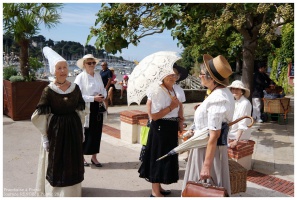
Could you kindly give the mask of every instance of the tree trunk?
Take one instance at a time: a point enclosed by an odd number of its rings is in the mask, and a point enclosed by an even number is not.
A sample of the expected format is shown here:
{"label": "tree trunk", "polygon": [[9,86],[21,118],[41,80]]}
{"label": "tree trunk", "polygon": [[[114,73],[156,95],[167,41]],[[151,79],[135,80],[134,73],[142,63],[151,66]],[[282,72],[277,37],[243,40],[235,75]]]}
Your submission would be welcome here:
{"label": "tree trunk", "polygon": [[234,79],[235,80],[241,80],[242,73],[241,70],[240,60],[237,56],[236,61],[236,68],[235,72],[236,72]]}
{"label": "tree trunk", "polygon": [[19,42],[20,48],[20,65],[21,73],[23,77],[28,77],[29,75],[29,67],[28,63],[29,57],[28,49],[29,45],[29,40],[25,39],[23,39]]}
{"label": "tree trunk", "polygon": [[250,97],[249,98],[251,101],[251,98],[253,90],[253,82],[254,64],[254,59],[255,52],[257,45],[257,39],[249,38],[244,38],[243,51],[243,55],[242,74],[242,81],[245,85],[246,87],[250,89],[251,93]]}

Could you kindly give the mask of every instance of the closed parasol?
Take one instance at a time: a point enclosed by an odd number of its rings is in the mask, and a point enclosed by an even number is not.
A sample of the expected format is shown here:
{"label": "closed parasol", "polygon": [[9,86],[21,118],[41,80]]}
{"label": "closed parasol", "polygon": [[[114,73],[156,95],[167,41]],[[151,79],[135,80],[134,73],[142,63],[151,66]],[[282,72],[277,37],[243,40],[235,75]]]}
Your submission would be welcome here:
{"label": "closed parasol", "polygon": [[[184,152],[190,149],[195,148],[199,148],[206,147],[209,137],[209,130],[207,129],[205,130],[201,130],[201,131],[196,133],[190,138],[183,143],[171,150],[170,152],[163,156],[157,159],[157,161],[158,161],[168,156],[169,156]],[[254,123],[254,119],[250,116],[244,116],[240,118],[239,118],[234,121],[229,123],[228,125],[229,127],[243,119],[248,118],[252,119],[251,120],[251,124],[248,125],[249,129]]]}

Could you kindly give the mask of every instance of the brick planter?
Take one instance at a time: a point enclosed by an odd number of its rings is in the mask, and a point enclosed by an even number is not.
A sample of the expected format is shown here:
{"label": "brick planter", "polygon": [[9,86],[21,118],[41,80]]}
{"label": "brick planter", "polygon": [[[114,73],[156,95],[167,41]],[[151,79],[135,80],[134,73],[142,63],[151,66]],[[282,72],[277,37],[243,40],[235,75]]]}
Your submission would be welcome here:
{"label": "brick planter", "polygon": [[139,135],[141,126],[146,125],[148,118],[148,114],[145,112],[144,112],[137,110],[126,110],[128,111],[123,111],[120,113],[121,129],[121,139],[130,143],[139,143]]}
{"label": "brick planter", "polygon": [[13,119],[14,121],[31,119],[31,116],[35,110],[38,102],[39,102],[43,89],[50,83],[46,81],[21,82],[11,82],[7,80],[3,80],[3,113]]}
{"label": "brick planter", "polygon": [[255,142],[253,140],[250,140],[246,141],[239,141],[236,147],[232,149],[230,148],[228,148],[228,154],[229,158],[237,162],[241,165],[248,170],[252,169],[251,168],[252,158],[252,156],[254,149]]}

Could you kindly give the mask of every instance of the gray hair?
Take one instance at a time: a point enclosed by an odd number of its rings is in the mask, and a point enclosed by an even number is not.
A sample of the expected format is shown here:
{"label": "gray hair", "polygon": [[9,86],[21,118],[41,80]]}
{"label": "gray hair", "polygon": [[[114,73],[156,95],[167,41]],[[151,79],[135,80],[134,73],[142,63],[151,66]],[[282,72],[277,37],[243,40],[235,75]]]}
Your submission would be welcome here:
{"label": "gray hair", "polygon": [[200,65],[200,70],[203,70],[205,73],[205,78],[208,79],[212,79],[215,85],[223,85],[217,82],[212,78],[210,74],[206,68],[205,64],[204,63]]}
{"label": "gray hair", "polygon": [[204,63],[200,65],[200,70],[203,70],[205,73],[205,78],[208,79],[212,79],[212,78],[209,73],[207,69],[206,68],[205,64]]}

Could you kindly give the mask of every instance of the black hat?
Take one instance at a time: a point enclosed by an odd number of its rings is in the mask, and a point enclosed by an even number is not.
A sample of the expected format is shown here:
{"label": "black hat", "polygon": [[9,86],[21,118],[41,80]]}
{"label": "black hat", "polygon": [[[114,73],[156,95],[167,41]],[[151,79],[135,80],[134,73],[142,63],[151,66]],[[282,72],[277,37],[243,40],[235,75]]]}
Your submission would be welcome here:
{"label": "black hat", "polygon": [[188,70],[185,68],[180,66],[175,63],[173,66],[173,68],[175,68],[178,72],[180,76],[178,80],[176,82],[182,81],[183,80],[187,78],[188,76]]}

